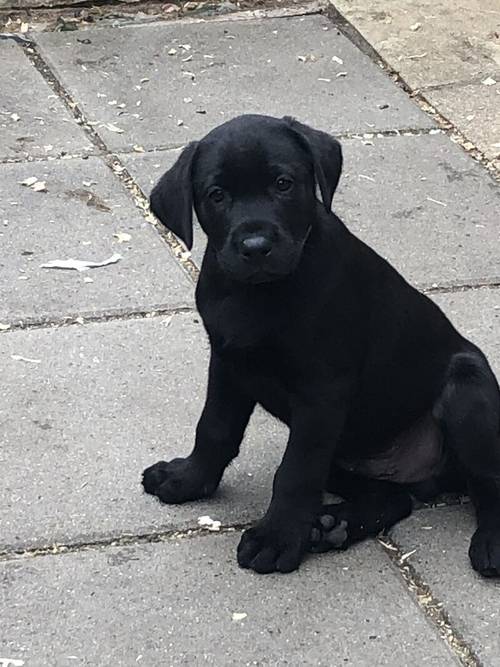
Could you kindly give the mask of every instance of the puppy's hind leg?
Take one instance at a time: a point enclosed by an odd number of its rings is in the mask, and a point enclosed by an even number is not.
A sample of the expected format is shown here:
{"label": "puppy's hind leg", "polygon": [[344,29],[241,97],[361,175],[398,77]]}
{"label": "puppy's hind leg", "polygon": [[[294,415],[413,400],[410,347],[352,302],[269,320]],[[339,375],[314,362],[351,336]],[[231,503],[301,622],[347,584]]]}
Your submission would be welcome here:
{"label": "puppy's hind leg", "polygon": [[329,490],[344,497],[347,501],[334,504],[322,505],[310,535],[309,551],[317,553],[337,549],[346,549],[352,544],[368,537],[375,536],[411,514],[412,502],[410,494],[403,486],[382,480],[368,479],[336,467],[333,478],[333,486]]}
{"label": "puppy's hind leg", "polygon": [[445,446],[451,448],[457,456],[465,471],[469,493],[475,508],[478,526],[471,542],[469,554],[473,568],[484,576],[500,576],[500,393],[498,384],[483,354],[471,345],[470,350],[453,355],[449,366],[444,388],[433,412],[442,425],[445,439]]}

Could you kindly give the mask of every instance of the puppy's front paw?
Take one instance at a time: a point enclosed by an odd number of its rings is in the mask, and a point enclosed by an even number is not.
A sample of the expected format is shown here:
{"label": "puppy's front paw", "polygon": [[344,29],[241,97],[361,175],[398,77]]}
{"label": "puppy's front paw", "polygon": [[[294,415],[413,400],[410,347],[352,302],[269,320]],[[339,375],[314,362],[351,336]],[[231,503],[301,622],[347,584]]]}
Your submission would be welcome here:
{"label": "puppy's front paw", "polygon": [[146,469],[143,473],[142,482],[145,492],[157,496],[162,503],[176,504],[198,499],[209,496],[214,492],[217,487],[218,483],[207,479],[203,471],[189,458],[178,458],[169,462],[161,461]]}
{"label": "puppy's front paw", "polygon": [[493,577],[500,576],[500,526],[491,526],[479,527],[473,535],[469,551],[469,555],[473,568],[482,575],[486,577]]}
{"label": "puppy's front paw", "polygon": [[305,523],[282,522],[263,519],[258,525],[245,531],[238,546],[238,562],[241,567],[252,569],[256,572],[264,574],[277,571],[284,573],[290,572],[298,568],[305,552],[307,547],[311,524]]}

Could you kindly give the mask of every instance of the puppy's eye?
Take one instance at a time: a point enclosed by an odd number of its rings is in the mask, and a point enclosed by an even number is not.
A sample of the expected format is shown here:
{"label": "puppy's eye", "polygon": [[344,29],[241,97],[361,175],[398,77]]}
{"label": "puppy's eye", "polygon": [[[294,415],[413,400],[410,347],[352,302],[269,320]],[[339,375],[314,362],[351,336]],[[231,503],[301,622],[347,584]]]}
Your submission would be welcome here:
{"label": "puppy's eye", "polygon": [[284,192],[290,190],[293,184],[292,180],[286,177],[282,176],[283,177],[279,177],[276,181],[276,186],[279,191]]}
{"label": "puppy's eye", "polygon": [[225,196],[224,191],[220,188],[213,188],[209,193],[209,198],[215,203],[220,203],[223,201]]}

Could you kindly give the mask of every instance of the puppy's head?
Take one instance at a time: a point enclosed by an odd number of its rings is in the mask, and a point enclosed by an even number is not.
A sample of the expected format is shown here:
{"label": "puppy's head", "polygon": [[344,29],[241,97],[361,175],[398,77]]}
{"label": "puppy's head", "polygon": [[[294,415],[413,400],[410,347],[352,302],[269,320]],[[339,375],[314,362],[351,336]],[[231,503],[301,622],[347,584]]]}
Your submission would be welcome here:
{"label": "puppy's head", "polygon": [[[277,119],[264,116],[248,115],[238,117],[214,129],[202,140],[187,146],[173,167],[164,174],[153,190],[150,201],[152,210],[162,223],[179,237],[190,250],[193,241],[192,220],[193,206],[223,271],[234,279],[249,283],[269,282],[289,275],[298,264],[305,243],[318,215],[318,207],[322,206],[329,212],[342,167],[341,145],[327,134],[310,128],[290,118]],[[316,197],[317,185],[321,194],[321,203]]]}

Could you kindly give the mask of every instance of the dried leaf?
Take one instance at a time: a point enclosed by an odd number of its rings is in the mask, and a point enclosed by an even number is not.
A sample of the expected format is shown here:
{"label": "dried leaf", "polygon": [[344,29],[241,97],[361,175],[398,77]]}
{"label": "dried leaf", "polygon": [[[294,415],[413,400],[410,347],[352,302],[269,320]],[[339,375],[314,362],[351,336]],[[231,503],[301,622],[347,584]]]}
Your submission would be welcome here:
{"label": "dried leaf", "polygon": [[32,185],[31,189],[36,192],[46,191],[47,190],[45,181],[38,181]]}
{"label": "dried leaf", "polygon": [[244,619],[247,618],[247,613],[243,612],[233,612],[232,616],[232,620],[235,621],[239,621]]}
{"label": "dried leaf", "polygon": [[173,56],[171,55],[176,55],[177,51],[175,48],[171,48],[167,53],[167,55]]}
{"label": "dried leaf", "polygon": [[496,80],[491,77],[488,77],[481,82],[483,85],[490,86],[494,85],[498,82]]}
{"label": "dried leaf", "polygon": [[426,197],[427,200],[437,204],[446,208],[447,204],[441,201],[434,199],[430,197]]}
{"label": "dried leaf", "polygon": [[412,31],[416,31],[420,29],[422,25],[420,22],[416,22],[410,26],[410,30]]}
{"label": "dried leaf", "polygon": [[409,60],[415,59],[419,59],[423,58],[427,56],[427,52],[422,52],[424,53],[406,56],[406,59],[411,59]]}
{"label": "dried leaf", "polygon": [[34,185],[38,180],[38,178],[36,177],[29,177],[20,182],[20,184],[26,186],[30,187]]}
{"label": "dried leaf", "polygon": [[15,354],[11,354],[11,358],[16,361],[20,361],[37,364],[41,363],[41,359],[36,359],[25,357],[21,355]]}
{"label": "dried leaf", "polygon": [[116,133],[124,133],[124,130],[115,125],[111,123],[107,123],[103,125],[110,131]]}
{"label": "dried leaf", "polygon": [[123,232],[118,232],[113,234],[113,238],[114,237],[117,239],[118,243],[121,243],[130,241],[132,237],[130,234]]}
{"label": "dried leaf", "polygon": [[211,531],[219,531],[221,526],[221,522],[211,519],[211,516],[205,515],[198,518],[198,525]]}
{"label": "dried leaf", "polygon": [[53,260],[41,265],[41,268],[67,269],[81,271],[85,271],[91,268],[103,267],[118,262],[122,256],[116,253],[107,259],[100,262],[80,260],[71,259],[63,260]]}
{"label": "dried leaf", "polygon": [[305,55],[301,55],[297,56],[297,59],[301,62],[314,62],[317,60],[315,55],[313,54],[307,54]]}

